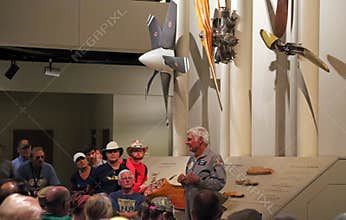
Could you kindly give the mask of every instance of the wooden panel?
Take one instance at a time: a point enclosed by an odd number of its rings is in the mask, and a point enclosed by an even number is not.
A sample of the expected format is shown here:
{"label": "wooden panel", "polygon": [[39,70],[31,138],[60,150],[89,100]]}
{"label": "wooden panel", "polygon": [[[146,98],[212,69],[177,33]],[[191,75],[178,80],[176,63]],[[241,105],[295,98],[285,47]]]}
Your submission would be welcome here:
{"label": "wooden panel", "polygon": [[97,50],[107,50],[129,52],[143,52],[150,49],[150,41],[146,23],[147,17],[151,14],[156,16],[161,24],[163,23],[166,15],[167,4],[165,4],[154,2],[134,1],[116,0],[118,1],[100,0],[96,1],[92,0],[81,0],[80,31],[80,41],[83,49],[97,48]]}
{"label": "wooden panel", "polygon": [[28,46],[69,48],[73,45],[75,47],[79,45],[79,0],[72,1],[68,0],[51,1],[41,0],[24,1],[16,0],[1,0],[0,5],[1,10],[0,17],[0,45],[16,45]]}

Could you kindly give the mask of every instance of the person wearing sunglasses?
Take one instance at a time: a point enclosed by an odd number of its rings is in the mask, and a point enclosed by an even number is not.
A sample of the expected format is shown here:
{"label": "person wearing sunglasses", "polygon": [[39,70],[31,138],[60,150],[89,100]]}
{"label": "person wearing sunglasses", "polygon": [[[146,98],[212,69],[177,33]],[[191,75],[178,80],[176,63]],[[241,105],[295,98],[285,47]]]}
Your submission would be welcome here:
{"label": "person wearing sunglasses", "polygon": [[120,189],[118,182],[118,175],[122,170],[126,169],[125,160],[120,160],[123,153],[123,148],[118,145],[115,141],[112,141],[107,144],[105,149],[102,150],[103,155],[108,162],[104,164],[97,167],[94,174],[91,177],[92,182],[89,182],[89,189],[94,192],[99,193],[103,192],[109,194],[116,191]]}
{"label": "person wearing sunglasses", "polygon": [[15,172],[17,172],[18,168],[28,160],[30,159],[31,149],[31,145],[28,139],[23,139],[19,141],[17,147],[18,157],[13,160],[12,159],[12,164]]}
{"label": "person wearing sunglasses", "polygon": [[31,153],[30,160],[27,161],[18,168],[18,172],[16,174],[16,178],[24,181],[28,184],[30,195],[35,196],[39,190],[46,186],[53,185],[59,185],[60,182],[52,165],[46,162],[45,161],[45,155],[44,151],[42,147],[34,147]]}
{"label": "person wearing sunglasses", "polygon": [[81,152],[78,152],[73,155],[73,160],[76,166],[77,170],[72,176],[71,175],[70,181],[72,185],[72,191],[74,191],[82,193],[87,193],[87,186],[89,181],[91,181],[90,179],[94,172],[95,172],[95,168],[94,168],[89,165],[85,154]]}

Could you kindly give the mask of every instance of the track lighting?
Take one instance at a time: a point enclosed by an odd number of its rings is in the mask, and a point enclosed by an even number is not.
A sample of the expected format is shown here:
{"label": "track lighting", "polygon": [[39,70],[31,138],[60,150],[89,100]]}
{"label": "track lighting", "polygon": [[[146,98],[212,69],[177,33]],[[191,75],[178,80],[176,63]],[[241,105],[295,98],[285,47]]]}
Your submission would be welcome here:
{"label": "track lighting", "polygon": [[6,70],[5,76],[9,79],[11,80],[19,69],[19,66],[17,66],[15,60],[12,60],[11,63],[11,65],[7,71]]}
{"label": "track lighting", "polygon": [[46,75],[50,76],[59,77],[60,75],[60,69],[58,68],[53,68],[52,65],[52,59],[49,59],[49,66],[46,66],[44,69],[45,76]]}

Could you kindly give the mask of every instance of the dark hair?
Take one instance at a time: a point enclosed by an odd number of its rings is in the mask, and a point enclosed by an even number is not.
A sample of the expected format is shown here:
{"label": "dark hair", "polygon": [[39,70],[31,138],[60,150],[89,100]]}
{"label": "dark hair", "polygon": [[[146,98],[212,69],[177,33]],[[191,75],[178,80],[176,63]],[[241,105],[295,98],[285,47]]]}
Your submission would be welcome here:
{"label": "dark hair", "polygon": [[199,220],[207,219],[211,220],[218,219],[221,217],[222,211],[222,207],[218,195],[214,192],[210,190],[204,189],[200,191],[199,191],[195,197],[194,199],[193,208],[193,215]]}
{"label": "dark hair", "polygon": [[85,148],[81,151],[85,154],[89,154],[88,153],[94,150],[95,151],[99,149],[100,148],[98,148],[95,146],[86,146],[88,147],[83,147]]}

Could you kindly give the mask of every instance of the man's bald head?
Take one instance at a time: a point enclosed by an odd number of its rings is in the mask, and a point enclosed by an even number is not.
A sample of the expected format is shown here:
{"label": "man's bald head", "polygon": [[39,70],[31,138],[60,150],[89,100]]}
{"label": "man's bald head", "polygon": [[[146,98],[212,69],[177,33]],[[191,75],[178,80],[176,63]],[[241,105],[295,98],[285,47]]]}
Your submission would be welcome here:
{"label": "man's bald head", "polygon": [[41,215],[43,211],[40,206],[37,200],[37,199],[28,196],[24,196],[19,194],[12,194],[6,198],[0,206],[0,215],[2,220],[10,220],[25,219],[38,220],[42,219]]}
{"label": "man's bald head", "polygon": [[45,203],[46,207],[46,210],[51,213],[57,215],[65,215],[67,214],[69,210],[70,194],[69,190],[65,187],[63,186],[55,186],[47,190],[46,195]]}

